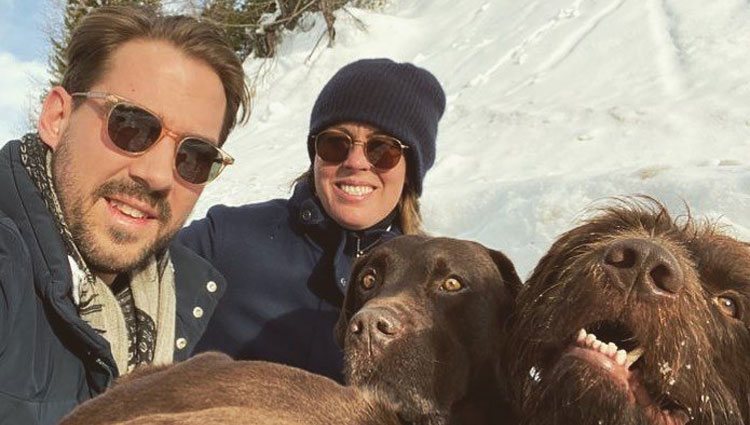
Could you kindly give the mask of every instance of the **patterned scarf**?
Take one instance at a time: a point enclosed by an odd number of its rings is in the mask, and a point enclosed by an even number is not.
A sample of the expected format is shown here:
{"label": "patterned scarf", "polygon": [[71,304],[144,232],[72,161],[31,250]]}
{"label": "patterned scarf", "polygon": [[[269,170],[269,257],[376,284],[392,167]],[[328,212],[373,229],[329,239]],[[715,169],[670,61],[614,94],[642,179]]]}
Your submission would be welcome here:
{"label": "patterned scarf", "polygon": [[74,242],[64,218],[52,177],[52,151],[42,142],[37,134],[27,134],[22,139],[20,147],[22,162],[55,220],[65,246],[72,272],[73,289],[71,295],[77,307],[79,316],[104,337],[110,344],[113,356],[121,374],[131,371],[139,364],[169,364],[173,361],[176,311],[176,299],[174,287],[174,271],[168,254],[151,259],[146,266],[130,272],[128,284],[116,294],[100,279],[91,272]]}

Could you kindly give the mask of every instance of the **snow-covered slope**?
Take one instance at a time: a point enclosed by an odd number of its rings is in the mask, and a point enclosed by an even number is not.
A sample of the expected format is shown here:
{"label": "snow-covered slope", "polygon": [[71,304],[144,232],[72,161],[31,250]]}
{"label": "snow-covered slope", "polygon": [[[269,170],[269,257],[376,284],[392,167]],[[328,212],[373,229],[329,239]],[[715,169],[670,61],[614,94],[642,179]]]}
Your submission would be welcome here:
{"label": "snow-covered slope", "polygon": [[750,239],[750,57],[750,4],[745,0],[393,0],[378,12],[353,8],[337,13],[337,38],[332,48],[325,48],[323,19],[311,15],[298,32],[286,34],[279,56],[271,61],[249,59],[245,66],[251,74],[261,69],[251,121],[234,132],[226,146],[238,162],[206,191],[192,217],[202,217],[213,203],[238,204],[288,196],[291,181],[309,166],[305,146],[309,114],[317,92],[339,67],[360,57],[383,57],[413,62],[432,71],[445,86],[449,106],[439,129],[437,162],[424,183],[423,210],[429,232],[476,240],[509,253],[522,275],[527,274],[554,238],[579,220],[588,208],[607,197],[639,193],[653,195],[681,214],[687,202],[694,213],[724,220],[738,237]]}

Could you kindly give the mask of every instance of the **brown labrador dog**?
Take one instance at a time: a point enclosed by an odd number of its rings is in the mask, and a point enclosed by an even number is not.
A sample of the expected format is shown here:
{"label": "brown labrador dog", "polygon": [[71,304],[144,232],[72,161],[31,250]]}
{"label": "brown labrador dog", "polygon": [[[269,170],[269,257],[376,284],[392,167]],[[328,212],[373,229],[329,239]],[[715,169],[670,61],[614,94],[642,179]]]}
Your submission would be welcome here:
{"label": "brown labrador dog", "polygon": [[222,353],[208,352],[175,365],[159,367],[145,367],[123,377],[111,388],[101,395],[81,405],[62,421],[60,425],[123,424],[216,424],[238,425],[242,424],[275,425],[310,424],[319,425],[340,423],[370,425],[402,425],[389,404],[367,389],[341,386],[333,380],[298,369],[278,364],[256,361],[235,361]]}
{"label": "brown labrador dog", "polygon": [[345,377],[350,384],[372,389],[398,406],[399,418],[411,423],[438,424],[466,424],[511,423],[508,406],[502,403],[508,398],[495,372],[506,340],[505,325],[511,313],[514,296],[521,284],[511,261],[504,255],[476,243],[451,239],[410,236],[398,238],[373,251],[355,264],[349,289],[336,331],[338,342],[345,347]]}
{"label": "brown labrador dog", "polygon": [[513,298],[521,283],[510,260],[501,253],[472,242],[443,238],[403,236],[382,244],[356,262],[336,333],[345,350],[349,386],[342,386],[329,379],[286,366],[260,362],[234,361],[219,353],[207,353],[176,365],[158,368],[144,368],[124,377],[104,394],[78,407],[63,421],[61,425],[122,423],[135,424],[219,423],[226,424],[353,424],[357,425],[420,424],[429,425],[507,423],[504,389],[495,378],[505,338],[504,325],[511,312]]}
{"label": "brown labrador dog", "polygon": [[750,250],[747,245],[722,233],[715,224],[699,223],[689,217],[676,222],[660,204],[650,198],[625,199],[560,237],[541,260],[518,298],[511,333],[510,354],[518,358],[509,371],[515,394],[514,400],[525,424],[590,424],[697,425],[750,423]]}

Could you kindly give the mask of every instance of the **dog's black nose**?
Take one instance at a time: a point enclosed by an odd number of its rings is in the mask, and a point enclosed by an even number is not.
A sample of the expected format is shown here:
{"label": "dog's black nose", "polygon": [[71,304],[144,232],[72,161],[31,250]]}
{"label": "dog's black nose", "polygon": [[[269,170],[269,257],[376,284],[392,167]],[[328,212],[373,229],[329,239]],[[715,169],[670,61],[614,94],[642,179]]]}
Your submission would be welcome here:
{"label": "dog's black nose", "polygon": [[683,272],[675,256],[666,248],[653,241],[635,238],[614,241],[604,252],[603,261],[604,267],[613,274],[615,283],[628,292],[633,289],[644,295],[655,295],[660,296],[678,294],[684,283]]}
{"label": "dog's black nose", "polygon": [[397,339],[400,335],[403,327],[401,322],[393,313],[385,309],[377,308],[367,308],[360,311],[351,318],[350,325],[350,330],[352,335],[356,338],[363,341],[370,340],[375,345],[379,345],[384,346],[393,340]]}

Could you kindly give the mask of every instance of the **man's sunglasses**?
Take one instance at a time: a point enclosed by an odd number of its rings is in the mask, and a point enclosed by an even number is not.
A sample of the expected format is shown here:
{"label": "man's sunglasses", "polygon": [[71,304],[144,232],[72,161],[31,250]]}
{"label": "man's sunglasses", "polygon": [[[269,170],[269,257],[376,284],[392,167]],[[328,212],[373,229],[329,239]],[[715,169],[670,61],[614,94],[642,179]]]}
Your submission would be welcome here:
{"label": "man's sunglasses", "polygon": [[128,154],[135,155],[143,154],[167,134],[179,141],[175,155],[174,168],[178,176],[185,181],[192,184],[203,185],[212,181],[222,172],[226,165],[234,164],[234,159],[216,145],[200,137],[185,135],[180,135],[166,128],[158,115],[144,107],[117,95],[101,92],[78,92],[70,95],[76,97],[104,99],[108,106],[106,117],[108,137],[116,147]]}
{"label": "man's sunglasses", "polygon": [[363,146],[365,156],[370,164],[374,167],[381,170],[388,170],[394,168],[399,162],[404,150],[409,148],[397,139],[386,135],[379,134],[375,134],[369,137],[364,143],[360,142],[355,142],[349,134],[340,130],[329,129],[311,137],[313,138],[316,153],[323,161],[334,163],[341,163],[345,161],[354,145],[359,144]]}

